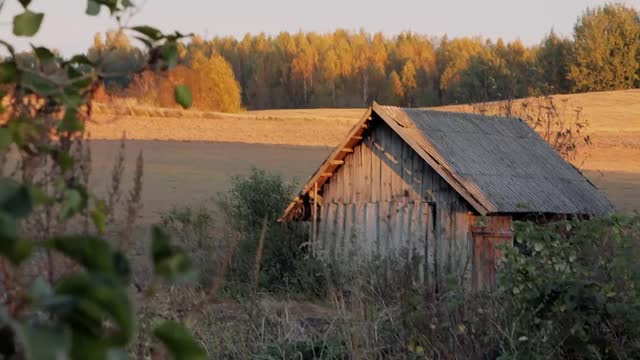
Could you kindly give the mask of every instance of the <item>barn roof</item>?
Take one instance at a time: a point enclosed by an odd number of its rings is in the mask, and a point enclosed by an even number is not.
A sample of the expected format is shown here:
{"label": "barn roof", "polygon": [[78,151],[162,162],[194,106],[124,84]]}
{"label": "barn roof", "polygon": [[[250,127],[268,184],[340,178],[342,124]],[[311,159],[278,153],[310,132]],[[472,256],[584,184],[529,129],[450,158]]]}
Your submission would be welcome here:
{"label": "barn roof", "polygon": [[420,109],[401,108],[374,104],[350,132],[345,141],[337,147],[311,178],[295,201],[288,207],[282,218],[287,219],[304,196],[314,196],[312,190],[316,183],[319,188],[341,164],[345,151],[360,142],[368,121],[379,118],[385,122],[464,198],[481,214],[504,213],[591,214],[597,215],[611,212],[613,207],[608,199],[586,178],[547,144],[533,129],[520,119]]}

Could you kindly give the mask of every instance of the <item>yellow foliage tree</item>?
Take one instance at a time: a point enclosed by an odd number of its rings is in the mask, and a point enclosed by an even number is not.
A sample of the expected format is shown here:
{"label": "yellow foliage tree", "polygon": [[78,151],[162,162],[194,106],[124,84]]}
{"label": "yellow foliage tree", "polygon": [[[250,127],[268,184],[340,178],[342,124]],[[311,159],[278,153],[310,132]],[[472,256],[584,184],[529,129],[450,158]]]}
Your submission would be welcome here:
{"label": "yellow foliage tree", "polygon": [[191,88],[193,95],[193,106],[200,109],[227,112],[238,112],[241,108],[241,98],[240,87],[234,76],[231,66],[224,58],[218,55],[213,55],[209,58],[205,57],[201,52],[196,52],[193,57],[191,67],[192,76],[188,76],[185,82]]}
{"label": "yellow foliage tree", "polygon": [[404,99],[405,93],[403,85],[399,75],[396,71],[392,71],[389,77],[389,87],[391,91],[392,98],[391,100],[393,104],[398,103]]}
{"label": "yellow foliage tree", "polygon": [[411,61],[407,61],[404,66],[402,70],[401,81],[405,89],[404,93],[406,98],[407,106],[411,106],[413,102],[414,92],[417,87],[416,76],[416,69]]}

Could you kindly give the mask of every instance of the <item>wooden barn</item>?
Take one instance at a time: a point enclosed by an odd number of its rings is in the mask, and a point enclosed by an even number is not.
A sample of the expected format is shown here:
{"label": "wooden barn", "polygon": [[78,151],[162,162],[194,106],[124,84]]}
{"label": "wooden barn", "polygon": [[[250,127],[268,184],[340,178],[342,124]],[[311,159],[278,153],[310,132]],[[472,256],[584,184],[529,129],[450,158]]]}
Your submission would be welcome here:
{"label": "wooden barn", "polygon": [[512,242],[512,221],[524,218],[546,219],[559,216],[584,216],[601,215],[613,211],[610,201],[574,167],[563,159],[535,132],[523,120],[472,114],[383,106],[374,103],[341,143],[318,169],[281,217],[280,221],[308,221],[314,252],[325,258],[339,260],[395,255],[419,260],[418,278],[436,286],[443,281],[444,274],[457,273],[474,288],[484,287],[494,282],[496,242]]}

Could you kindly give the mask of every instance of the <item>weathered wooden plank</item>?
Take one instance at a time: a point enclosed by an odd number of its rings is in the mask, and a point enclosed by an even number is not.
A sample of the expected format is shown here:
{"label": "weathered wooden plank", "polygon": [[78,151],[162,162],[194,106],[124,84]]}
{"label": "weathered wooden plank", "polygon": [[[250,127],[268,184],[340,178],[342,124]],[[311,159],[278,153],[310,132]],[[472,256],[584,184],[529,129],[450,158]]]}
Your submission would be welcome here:
{"label": "weathered wooden plank", "polygon": [[353,205],[355,214],[354,215],[354,229],[355,237],[353,241],[355,244],[355,249],[357,256],[361,257],[366,255],[366,250],[368,247],[366,233],[366,220],[365,203],[359,202]]}
{"label": "weathered wooden plank", "polygon": [[354,229],[354,221],[353,217],[354,213],[354,204],[345,204],[345,214],[344,231],[342,251],[346,256],[348,260],[353,260],[352,244]]}
{"label": "weathered wooden plank", "polygon": [[342,247],[342,243],[344,236],[345,210],[345,204],[336,204],[335,227],[332,250],[332,259],[337,260],[345,260],[338,258],[343,256]]}
{"label": "weathered wooden plank", "polygon": [[392,201],[403,201],[402,196],[403,186],[401,165],[402,151],[402,140],[394,133],[390,133],[390,146],[387,152],[387,157],[392,171],[391,174],[391,197]]}
{"label": "weathered wooden plank", "polygon": [[406,256],[405,262],[411,258],[409,256],[411,244],[410,245],[411,240],[409,236],[409,227],[411,223],[411,211],[413,208],[412,203],[407,203],[403,202],[400,208],[401,215],[400,218],[400,246],[398,247],[402,256]]}
{"label": "weathered wooden plank", "polygon": [[342,202],[341,195],[341,187],[343,182],[342,179],[342,173],[341,169],[337,169],[339,170],[334,173],[334,177],[331,178],[331,200],[329,200],[336,203],[340,203]]}
{"label": "weathered wooden plank", "polygon": [[469,240],[469,227],[468,220],[469,218],[464,204],[458,203],[455,209],[456,213],[456,229],[455,234],[461,266],[460,275],[462,281],[462,285],[469,286],[470,284],[470,274],[472,263],[472,256],[471,243]]}
{"label": "weathered wooden plank", "polygon": [[393,201],[391,180],[393,171],[389,164],[389,160],[386,155],[389,147],[390,147],[389,142],[391,136],[390,132],[388,132],[386,127],[382,127],[379,129],[381,140],[381,155],[380,153],[381,166],[380,170],[381,174],[381,200],[390,202]]}
{"label": "weathered wooden plank", "polygon": [[369,149],[371,158],[371,182],[372,186],[371,195],[371,202],[377,202],[381,200],[381,187],[380,162],[380,158],[378,155],[378,146],[380,146],[376,141],[375,136],[372,139],[371,145]]}
{"label": "weathered wooden plank", "polygon": [[328,216],[327,214],[328,206],[324,203],[323,206],[319,208],[318,230],[316,242],[313,244],[311,244],[311,248],[312,252],[315,256],[319,256],[323,257],[323,250],[325,247],[325,243],[327,227],[327,222],[326,220]]}
{"label": "weathered wooden plank", "polygon": [[361,190],[361,201],[366,202],[371,202],[372,181],[371,156],[370,148],[363,144],[361,147],[361,157],[362,169],[361,174],[362,178],[363,186]]}
{"label": "weathered wooden plank", "polygon": [[422,202],[415,202],[414,204],[413,215],[411,219],[411,250],[412,262],[418,266],[415,268],[414,281],[422,283],[424,280],[424,264],[425,260],[424,255],[425,242],[426,234],[424,225],[426,221],[426,217],[423,216],[423,211],[425,204]]}
{"label": "weathered wooden plank", "polygon": [[422,198],[429,202],[433,202],[436,200],[433,191],[433,184],[434,172],[432,168],[428,164],[424,164],[421,178],[422,182],[421,187],[422,191],[421,192]]}
{"label": "weathered wooden plank", "polygon": [[376,203],[367,203],[365,206],[365,232],[367,251],[367,255],[370,257],[376,253],[376,249],[378,238],[378,229],[379,219],[377,218],[378,212],[377,214],[378,204]]}
{"label": "weathered wooden plank", "polygon": [[413,182],[412,155],[413,151],[408,144],[401,140],[402,154],[401,168],[402,180],[403,180],[402,189],[403,196],[405,197],[404,201],[408,201],[412,200],[413,186]]}
{"label": "weathered wooden plank", "polygon": [[455,256],[453,252],[454,234],[454,215],[452,208],[451,199],[447,197],[447,200],[442,203],[441,222],[441,236],[440,249],[441,249],[439,262],[441,265],[441,274],[443,275],[440,280],[444,281],[454,272],[454,261],[458,261],[452,257]]}
{"label": "weathered wooden plank", "polygon": [[432,237],[433,241],[432,245],[433,263],[433,285],[436,290],[439,288],[441,279],[441,254],[440,256],[441,251],[442,243],[441,245],[442,237],[442,217],[441,213],[444,211],[443,207],[438,204],[433,208],[433,235]]}
{"label": "weathered wooden plank", "polygon": [[424,195],[422,191],[422,173],[424,170],[424,162],[411,148],[411,159],[412,181],[412,188],[413,190],[412,195],[412,199],[416,201],[420,202],[424,201]]}
{"label": "weathered wooden plank", "polygon": [[393,254],[397,256],[399,253],[399,251],[403,245],[402,243],[402,239],[404,223],[404,204],[399,202],[394,202],[395,206],[394,208],[393,225],[392,234],[393,232],[392,242]]}
{"label": "weathered wooden plank", "polygon": [[391,246],[392,228],[392,211],[393,203],[388,201],[380,203],[380,217],[382,221],[380,231],[380,242],[379,246],[380,250],[379,255],[384,256],[388,255],[390,251]]}
{"label": "weathered wooden plank", "polygon": [[351,198],[352,203],[356,203],[360,201],[360,197],[362,186],[362,178],[361,174],[362,170],[361,155],[362,151],[362,146],[358,145],[355,149],[352,157],[353,165],[352,169],[353,185],[352,191]]}

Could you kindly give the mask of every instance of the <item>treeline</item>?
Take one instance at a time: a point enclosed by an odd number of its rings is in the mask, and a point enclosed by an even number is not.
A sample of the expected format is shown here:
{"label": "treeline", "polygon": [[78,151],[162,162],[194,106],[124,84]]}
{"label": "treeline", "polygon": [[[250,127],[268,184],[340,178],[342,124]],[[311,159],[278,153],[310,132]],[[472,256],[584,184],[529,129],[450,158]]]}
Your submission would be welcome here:
{"label": "treeline", "polygon": [[[545,94],[624,89],[640,86],[640,17],[638,11],[620,4],[610,4],[585,11],[577,21],[572,38],[562,38],[552,31],[537,46],[526,46],[519,41],[506,42],[500,39],[496,41],[479,38],[436,38],[413,33],[404,33],[394,37],[387,37],[379,33],[355,32],[340,30],[328,34],[308,33],[281,33],[276,36],[247,35],[241,40],[231,37],[218,37],[208,40],[197,37],[179,49],[184,67],[195,71],[192,82],[196,93],[210,90],[217,82],[220,94],[241,98],[242,104],[248,109],[323,107],[362,107],[375,100],[385,103],[406,106],[427,106],[509,99]],[[89,51],[94,57],[135,63],[137,49],[130,47],[124,51],[113,34],[97,55],[99,42]],[[112,93],[122,92],[134,96],[146,96],[147,90],[134,89],[139,81],[125,77],[107,84]],[[208,77],[197,67],[195,59],[219,62],[217,67],[229,66],[236,80],[228,79],[227,71],[211,71]],[[176,78],[176,75],[159,74],[155,76]],[[172,81],[184,81],[187,76]],[[196,87],[198,81],[206,83]]]}

